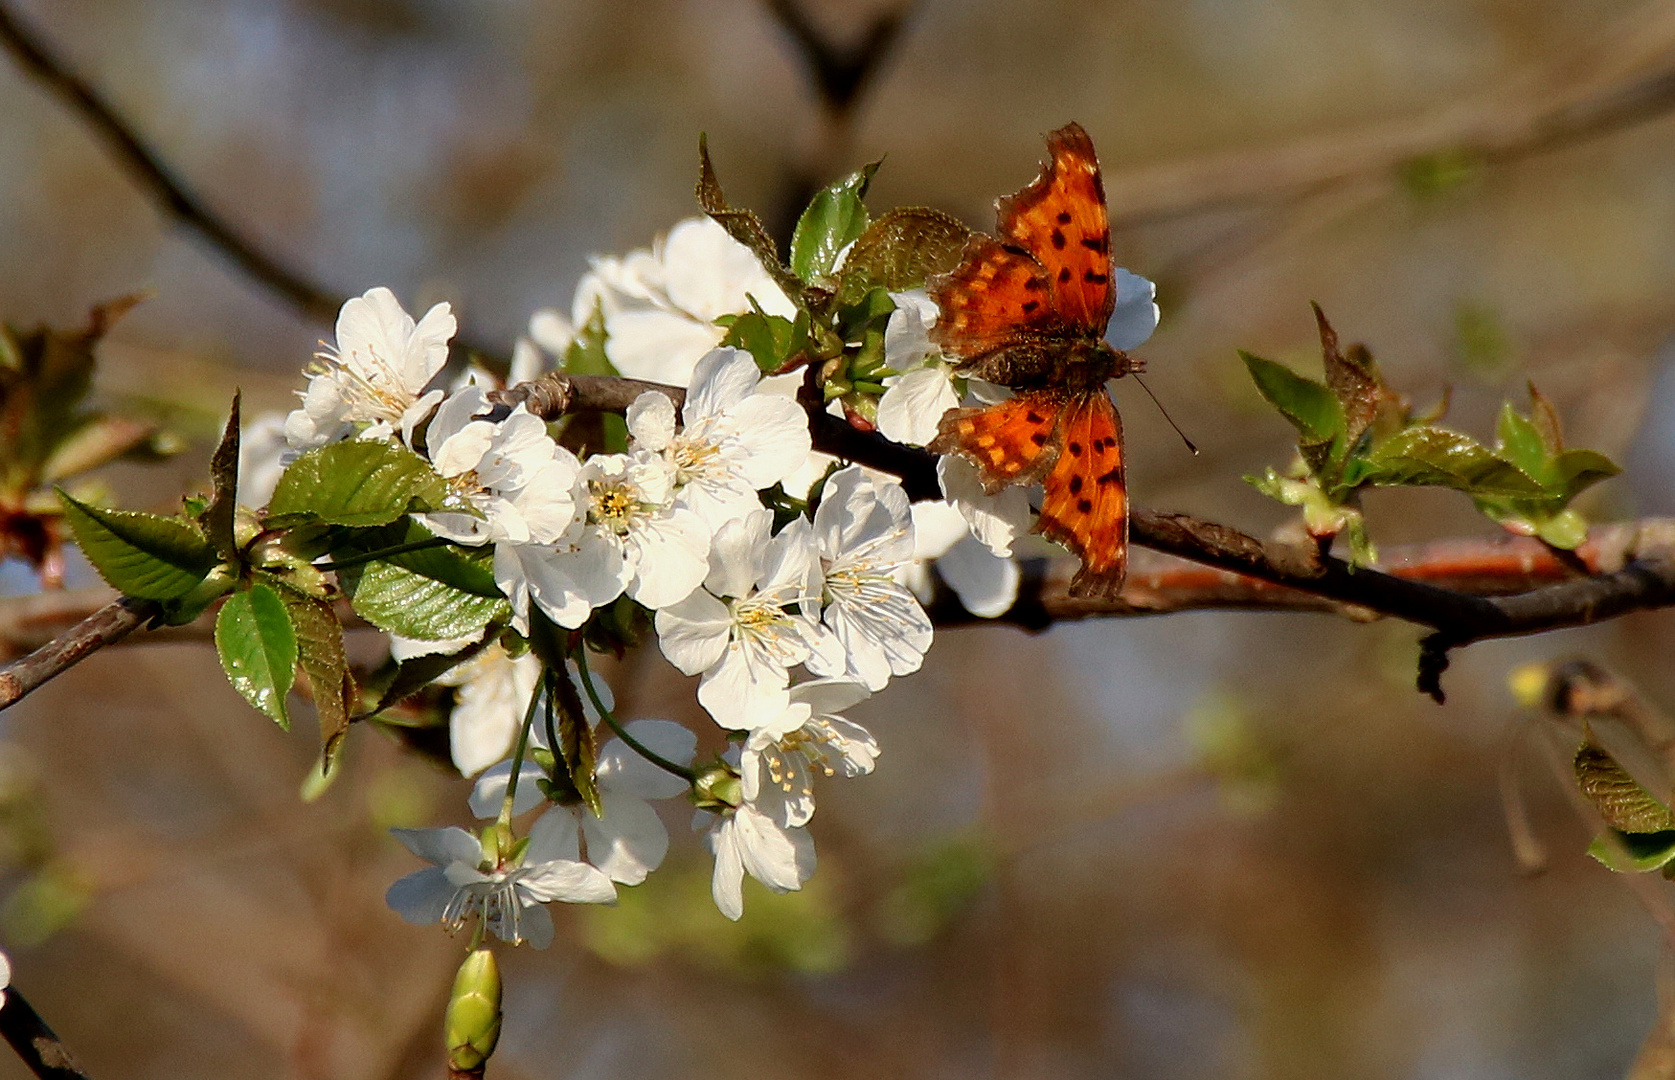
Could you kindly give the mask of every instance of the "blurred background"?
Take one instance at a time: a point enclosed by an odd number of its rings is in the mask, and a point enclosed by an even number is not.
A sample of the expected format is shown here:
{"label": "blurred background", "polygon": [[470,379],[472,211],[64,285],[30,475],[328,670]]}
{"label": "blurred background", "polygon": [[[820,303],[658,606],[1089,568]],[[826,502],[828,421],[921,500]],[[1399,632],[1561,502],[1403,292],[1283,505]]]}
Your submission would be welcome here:
{"label": "blurred background", "polygon": [[[1533,379],[1556,402],[1573,443],[1604,450],[1629,468],[1582,504],[1601,519],[1675,512],[1675,3],[1620,0],[921,0],[801,0],[816,33],[843,48],[898,13],[897,33],[846,106],[823,98],[783,15],[757,0],[14,0],[6,6],[49,39],[218,213],[330,292],[389,284],[413,311],[450,299],[469,339],[505,353],[537,307],[564,309],[590,254],[641,246],[691,212],[697,133],[705,131],[729,197],[783,226],[812,185],[882,156],[870,205],[933,204],[988,229],[994,200],[1034,176],[1045,131],[1078,119],[1102,152],[1121,263],[1158,281],[1164,323],[1144,350],[1156,391],[1204,450],[1193,459],[1139,395],[1125,395],[1135,499],[1268,534],[1289,517],[1239,478],[1290,458],[1291,431],[1249,387],[1236,347],[1318,371],[1312,299],[1422,407],[1453,388],[1452,423],[1487,439],[1499,404]],[[1063,625],[1035,637],[999,625],[944,632],[919,673],[856,711],[885,747],[874,776],[826,785],[814,829],[822,865],[806,892],[778,898],[751,887],[744,921],[728,925],[708,901],[709,861],[675,807],[670,862],[614,910],[561,911],[553,949],[512,954],[497,1077],[708,1077],[1556,1078],[1625,1076],[1658,1015],[1663,939],[1640,894],[1582,854],[1590,831],[1527,743],[1507,675],[1529,661],[1587,654],[1675,707],[1675,614],[1640,614],[1596,628],[1474,646],[1456,656],[1442,708],[1413,692],[1417,629],[1307,615],[1212,613]],[[298,800],[315,736],[277,732],[229,689],[207,645],[186,643],[111,648],[40,691],[0,720],[0,936],[20,985],[96,1077],[396,1078],[439,1074],[439,1019],[460,945],[388,912],[382,892],[416,864],[384,830],[464,820],[466,786],[367,731],[351,742],[344,778],[317,804]],[[324,326],[301,315],[166,219],[57,99],[0,62],[0,317],[77,325],[92,304],[142,288],[153,293],[102,346],[103,399],[162,411],[197,444],[168,467],[107,472],[127,507],[165,507],[197,480],[234,386],[250,411],[286,407]],[[1373,495],[1368,520],[1381,545],[1496,532],[1461,496],[1429,490]],[[651,651],[611,670],[622,712],[705,725],[689,684]],[[1519,776],[1548,869],[1521,874],[1509,843],[1496,774]],[[0,1078],[26,1074],[0,1053]]]}

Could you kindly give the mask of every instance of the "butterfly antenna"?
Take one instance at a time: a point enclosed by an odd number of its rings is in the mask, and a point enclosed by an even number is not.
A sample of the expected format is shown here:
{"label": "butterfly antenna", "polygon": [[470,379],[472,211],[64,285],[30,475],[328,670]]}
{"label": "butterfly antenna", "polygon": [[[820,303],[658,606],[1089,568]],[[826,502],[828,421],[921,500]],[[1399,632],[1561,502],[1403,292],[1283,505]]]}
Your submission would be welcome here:
{"label": "butterfly antenna", "polygon": [[1181,438],[1188,449],[1195,456],[1199,454],[1199,449],[1172,418],[1157,397],[1145,384],[1138,375],[1134,374],[1134,378],[1151,399],[1165,419]]}

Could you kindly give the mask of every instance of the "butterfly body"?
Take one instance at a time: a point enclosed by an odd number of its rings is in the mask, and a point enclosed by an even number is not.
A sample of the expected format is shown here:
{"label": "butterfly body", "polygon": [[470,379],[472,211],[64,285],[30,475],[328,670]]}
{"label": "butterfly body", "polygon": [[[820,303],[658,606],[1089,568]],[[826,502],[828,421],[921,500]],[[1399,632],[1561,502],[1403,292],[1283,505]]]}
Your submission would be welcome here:
{"label": "butterfly body", "polygon": [[992,494],[1014,484],[1042,482],[1043,494],[1037,530],[1080,556],[1083,565],[1071,584],[1071,595],[1115,597],[1126,573],[1127,501],[1120,418],[1106,390],[1107,381],[1141,369],[1141,363],[1103,340],[1117,298],[1104,190],[1090,138],[1074,122],[1048,136],[1050,158],[1038,179],[1015,195],[998,200],[998,236],[973,235],[955,269],[926,283],[941,312],[931,336],[960,373],[1014,389],[1017,396],[985,407],[952,409],[942,418],[932,451],[959,454],[975,463],[985,490]]}

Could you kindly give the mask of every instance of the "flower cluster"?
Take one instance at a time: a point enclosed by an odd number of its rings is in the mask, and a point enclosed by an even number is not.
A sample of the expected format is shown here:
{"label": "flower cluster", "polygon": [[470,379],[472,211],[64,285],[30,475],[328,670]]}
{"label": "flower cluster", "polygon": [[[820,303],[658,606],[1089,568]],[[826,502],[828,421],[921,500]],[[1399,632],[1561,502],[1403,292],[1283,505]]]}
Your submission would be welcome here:
{"label": "flower cluster", "polygon": [[[803,407],[764,377],[749,352],[719,345],[713,317],[753,301],[780,302],[749,253],[709,223],[688,222],[654,253],[598,262],[583,294],[605,314],[614,359],[625,369],[663,377],[687,368],[683,398],[649,390],[626,411],[626,445],[580,456],[524,407],[499,408],[476,372],[448,388],[441,371],[454,321],[443,304],[415,322],[382,287],[346,303],[335,349],[322,350],[298,408],[283,423],[289,458],[345,440],[384,441],[419,453],[444,484],[441,501],[415,509],[415,521],[437,539],[482,556],[506,602],[505,623],[489,642],[394,638],[396,661],[471,655],[433,681],[454,688],[450,750],[460,772],[479,776],[471,804],[481,817],[496,819],[480,836],[456,829],[398,831],[402,843],[434,865],[393,885],[388,902],[406,918],[458,927],[475,917],[489,933],[542,946],[552,935],[545,902],[609,902],[617,885],[637,885],[663,860],[669,839],[652,801],[688,794],[698,806],[715,858],[714,899],[728,917],[740,917],[745,873],[777,891],[798,889],[813,870],[814,777],[870,772],[877,742],[842,711],[919,667],[932,635],[930,621],[903,579],[915,556],[914,516],[899,482],[856,466],[830,468],[815,460]],[[528,647],[548,626],[575,651],[597,614],[625,599],[649,612],[662,652],[678,670],[699,677],[698,700],[722,732],[722,753],[695,766],[696,734],[661,719],[617,723],[606,688],[574,661],[557,671]],[[581,776],[554,738],[567,691],[581,705],[586,739],[601,721],[616,731]],[[775,512],[763,494],[817,468],[823,475],[813,512]],[[511,823],[543,803],[547,807],[521,841]],[[649,327],[662,335],[656,348],[634,339]]]}

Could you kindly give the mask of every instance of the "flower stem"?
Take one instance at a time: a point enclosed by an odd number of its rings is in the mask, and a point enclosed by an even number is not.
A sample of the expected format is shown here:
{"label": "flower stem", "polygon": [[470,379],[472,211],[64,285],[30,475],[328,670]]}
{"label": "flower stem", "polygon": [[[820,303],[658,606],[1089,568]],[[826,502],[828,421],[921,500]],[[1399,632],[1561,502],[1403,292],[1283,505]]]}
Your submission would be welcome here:
{"label": "flower stem", "polygon": [[511,762],[511,769],[497,824],[509,828],[513,814],[513,807],[522,765],[526,752],[537,707],[542,698],[543,684],[538,680],[529,701]]}
{"label": "flower stem", "polygon": [[314,564],[315,570],[332,571],[350,568],[369,562],[387,558],[396,555],[448,545],[453,542],[441,537],[429,537],[419,540],[411,541],[375,551],[356,554],[331,562]]}
{"label": "flower stem", "polygon": [[651,763],[691,784],[697,774],[691,769],[667,760],[647,747],[628,733],[615,717],[612,711],[605,706],[594,684],[587,662],[585,646],[578,646],[574,653],[583,688],[601,718],[626,745]]}

